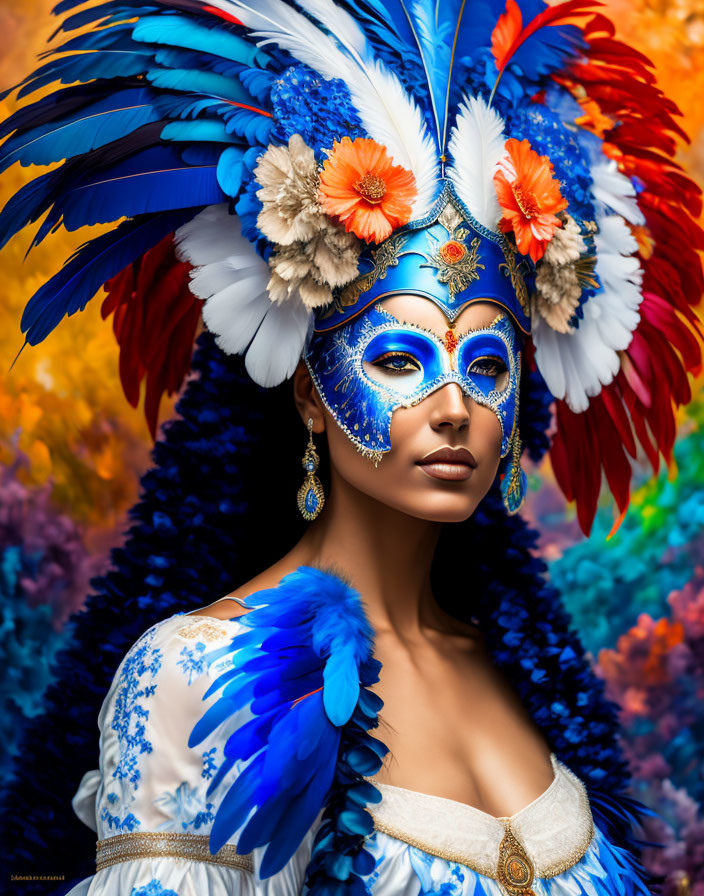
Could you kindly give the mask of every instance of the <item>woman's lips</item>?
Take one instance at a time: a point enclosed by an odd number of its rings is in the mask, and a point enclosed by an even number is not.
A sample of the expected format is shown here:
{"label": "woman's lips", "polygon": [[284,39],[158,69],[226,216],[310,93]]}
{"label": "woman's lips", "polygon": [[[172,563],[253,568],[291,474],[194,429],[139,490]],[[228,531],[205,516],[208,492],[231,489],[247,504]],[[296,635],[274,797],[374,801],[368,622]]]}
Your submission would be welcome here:
{"label": "woman's lips", "polygon": [[471,452],[464,448],[458,448],[454,449],[447,447],[434,451],[416,463],[425,473],[434,478],[452,481],[463,481],[469,479],[477,463]]}
{"label": "woman's lips", "polygon": [[469,479],[473,472],[473,468],[464,464],[424,463],[420,465],[422,470],[430,476],[437,479],[455,481],[461,481]]}

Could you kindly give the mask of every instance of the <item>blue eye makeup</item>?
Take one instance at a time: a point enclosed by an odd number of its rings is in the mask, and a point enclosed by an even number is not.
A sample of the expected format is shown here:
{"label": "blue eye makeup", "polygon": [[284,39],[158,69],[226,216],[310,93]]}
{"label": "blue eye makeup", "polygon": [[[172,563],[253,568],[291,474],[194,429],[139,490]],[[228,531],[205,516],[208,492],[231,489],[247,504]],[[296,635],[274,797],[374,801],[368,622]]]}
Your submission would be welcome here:
{"label": "blue eye makeup", "polygon": [[314,334],[305,357],[312,378],[328,410],[360,451],[376,459],[391,449],[390,436],[391,417],[397,408],[413,406],[449,382],[457,382],[466,394],[495,413],[502,427],[501,457],[507,454],[517,412],[517,393],[520,376],[520,343],[518,334],[508,317],[502,315],[485,328],[471,331],[458,337],[449,329],[445,339],[416,325],[401,322],[376,305],[337,330]]}

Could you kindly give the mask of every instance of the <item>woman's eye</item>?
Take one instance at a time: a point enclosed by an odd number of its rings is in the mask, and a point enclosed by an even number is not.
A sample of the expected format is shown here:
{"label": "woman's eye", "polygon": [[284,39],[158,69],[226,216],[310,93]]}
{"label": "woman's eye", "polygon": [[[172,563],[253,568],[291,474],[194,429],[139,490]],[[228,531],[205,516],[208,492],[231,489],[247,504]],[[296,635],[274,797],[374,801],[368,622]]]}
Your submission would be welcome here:
{"label": "woman's eye", "polygon": [[507,372],[507,366],[500,358],[480,358],[470,364],[469,372],[496,378],[502,374]]}
{"label": "woman's eye", "polygon": [[373,365],[381,368],[392,373],[404,373],[417,371],[421,369],[419,362],[413,356],[403,353],[388,353],[381,356],[373,362]]}

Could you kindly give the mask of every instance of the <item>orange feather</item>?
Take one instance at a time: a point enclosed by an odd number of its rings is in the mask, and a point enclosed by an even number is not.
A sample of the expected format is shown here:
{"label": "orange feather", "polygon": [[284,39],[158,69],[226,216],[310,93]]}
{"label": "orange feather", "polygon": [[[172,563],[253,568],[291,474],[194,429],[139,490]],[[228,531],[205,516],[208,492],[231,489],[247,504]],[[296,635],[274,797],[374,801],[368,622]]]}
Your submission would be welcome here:
{"label": "orange feather", "polygon": [[591,15],[591,9],[604,5],[598,0],[568,0],[555,6],[548,7],[536,16],[523,28],[522,13],[515,0],[507,0],[506,9],[498,21],[492,33],[491,47],[498,70],[497,84],[505,68],[522,44],[531,36],[543,27],[572,24],[585,15]]}

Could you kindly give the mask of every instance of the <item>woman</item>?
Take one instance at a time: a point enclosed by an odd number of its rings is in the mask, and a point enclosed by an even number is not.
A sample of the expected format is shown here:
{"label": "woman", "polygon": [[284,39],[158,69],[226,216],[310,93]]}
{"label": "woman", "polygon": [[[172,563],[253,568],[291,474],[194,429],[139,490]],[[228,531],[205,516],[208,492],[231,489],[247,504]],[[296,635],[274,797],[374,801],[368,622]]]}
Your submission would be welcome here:
{"label": "woman", "polygon": [[[641,57],[610,38],[606,19],[578,2],[547,8],[455,5],[307,2],[174,0],[149,6],[127,2],[80,10],[63,28],[101,23],[71,39],[66,60],[37,72],[24,91],[55,77],[95,81],[63,90],[17,113],[4,157],[31,163],[64,156],[70,131],[73,157],[6,207],[0,223],[6,235],[50,208],[40,236],[62,221],[68,227],[127,217],[114,234],[92,241],[29,302],[22,324],[32,344],[130,262],[147,269],[152,248],[170,234],[221,349],[243,356],[252,380],[269,388],[292,376],[296,408],[309,432],[297,505],[311,526],[290,552],[224,600],[161,620],[138,639],[120,663],[100,714],[101,768],[87,773],[73,801],[77,814],[98,831],[97,872],[72,893],[419,893],[646,892],[631,828],[638,812],[626,796],[611,714],[559,609],[534,575],[535,593],[518,593],[526,559],[512,547],[510,520],[525,499],[521,437],[539,454],[549,400],[557,399],[552,456],[557,477],[588,530],[599,493],[602,464],[622,513],[627,507],[634,433],[651,457],[672,447],[672,402],[687,401],[686,374],[700,359],[693,305],[701,286],[694,188],[664,155],[677,128]],[[328,482],[320,483],[315,437],[326,433]],[[692,240],[688,247],[669,238],[674,220]],[[275,454],[287,451],[288,436],[279,434]]]}
{"label": "woman", "polygon": [[[293,721],[295,707],[321,690],[301,681],[301,668],[284,672],[292,645],[302,651],[306,638],[299,627],[273,653],[275,683],[259,682],[260,693],[270,695],[292,674],[298,695],[269,733],[260,760],[276,744],[285,750],[267,773],[266,760],[256,770],[257,796],[242,783],[240,761],[208,792],[229,751],[245,729],[241,710],[222,725],[221,706],[210,697],[215,727],[206,735],[188,730],[204,710],[201,701],[214,676],[208,673],[208,646],[241,664],[248,627],[259,645],[270,626],[300,625],[311,612],[304,599],[308,590],[335,616],[333,661],[355,637],[354,615],[368,640],[374,631],[374,657],[380,664],[379,680],[370,689],[383,699],[379,733],[389,753],[374,779],[382,796],[381,806],[371,805],[376,829],[366,841],[365,885],[378,893],[471,893],[476,885],[495,893],[496,881],[518,893],[549,879],[606,892],[621,885],[636,893],[642,886],[624,851],[606,844],[595,831],[584,785],[554,754],[509,683],[494,665],[477,626],[462,623],[441,608],[432,594],[431,567],[442,525],[468,519],[494,482],[501,457],[502,423],[496,412],[466,395],[458,382],[445,383],[416,404],[393,413],[390,435],[393,447],[377,468],[358,452],[326,407],[303,362],[294,375],[294,396],[300,417],[329,437],[330,482],[324,510],[288,555],[228,597],[187,615],[179,613],[151,628],[129,652],[101,712],[101,770],[87,774],[73,804],[99,834],[98,873],[71,892],[267,892],[300,893],[320,824],[320,794],[310,807],[294,791],[311,763],[328,788],[330,746],[313,715]],[[407,393],[419,374],[419,360],[406,348],[393,354],[389,348],[405,336],[446,338],[448,322],[439,306],[421,296],[395,295],[374,306],[373,315],[385,317],[363,364],[370,381]],[[454,322],[459,354],[465,345],[478,354],[470,369],[509,400],[518,378],[499,354],[501,341],[490,330],[521,338],[497,303],[479,302],[466,305]],[[232,847],[243,839],[229,834],[222,848],[209,841],[219,860],[203,856],[209,836],[222,840],[223,824],[240,828],[238,806],[244,789],[244,816],[256,805],[277,824],[269,847],[240,857]],[[297,739],[314,737],[319,756],[305,755],[294,775]],[[330,699],[333,714],[346,698],[340,685]],[[321,606],[312,625],[331,626]],[[471,543],[459,557],[471,571]],[[274,615],[255,621],[269,605]],[[496,356],[484,355],[491,338]],[[480,601],[468,588],[464,599]],[[324,373],[311,363],[313,378]],[[364,597],[362,607],[350,580]],[[228,675],[221,658],[216,670]],[[250,666],[250,686],[258,676]]]}

